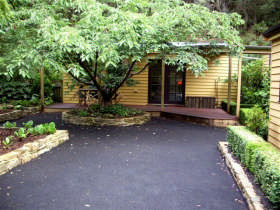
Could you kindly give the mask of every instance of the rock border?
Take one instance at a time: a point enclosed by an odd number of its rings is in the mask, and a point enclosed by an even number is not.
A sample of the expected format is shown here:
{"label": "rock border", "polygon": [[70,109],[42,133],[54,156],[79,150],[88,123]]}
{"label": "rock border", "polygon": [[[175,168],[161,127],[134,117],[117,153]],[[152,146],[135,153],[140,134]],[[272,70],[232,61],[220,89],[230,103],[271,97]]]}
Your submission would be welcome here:
{"label": "rock border", "polygon": [[69,112],[63,112],[62,115],[62,120],[67,123],[78,125],[84,125],[103,126],[124,126],[141,125],[147,122],[151,119],[151,117],[150,113],[146,112],[145,112],[141,115],[133,116],[135,117],[119,118],[111,118],[91,117],[80,117]]}
{"label": "rock border", "polygon": [[266,209],[262,203],[261,200],[261,196],[257,194],[254,189],[253,184],[249,179],[246,174],[240,163],[234,159],[232,154],[229,151],[228,146],[228,142],[219,142],[218,144],[218,148],[225,159],[226,164],[230,170],[238,186],[247,202],[248,206],[250,210],[259,210]]}
{"label": "rock border", "polygon": [[4,154],[0,156],[0,175],[2,175],[19,165],[29,162],[31,160],[36,158],[42,154],[48,151],[62,143],[68,140],[69,140],[69,134],[67,130],[57,130],[56,133],[49,135],[45,137],[29,143],[24,144],[23,146],[19,148],[8,153]]}
{"label": "rock border", "polygon": [[14,111],[1,114],[0,115],[0,122],[5,122],[11,120],[15,120],[27,115],[31,114],[35,114],[39,112],[40,111],[40,107],[24,107],[23,110],[14,110]]}

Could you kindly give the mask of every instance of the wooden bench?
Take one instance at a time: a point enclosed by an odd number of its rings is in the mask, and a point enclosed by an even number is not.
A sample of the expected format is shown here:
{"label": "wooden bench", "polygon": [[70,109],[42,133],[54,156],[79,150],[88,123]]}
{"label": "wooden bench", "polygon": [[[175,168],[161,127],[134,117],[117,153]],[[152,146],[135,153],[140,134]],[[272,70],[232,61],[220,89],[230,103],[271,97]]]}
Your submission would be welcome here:
{"label": "wooden bench", "polygon": [[193,96],[187,96],[186,98],[185,105],[186,107],[191,108],[216,108],[216,98],[214,97],[209,97]]}

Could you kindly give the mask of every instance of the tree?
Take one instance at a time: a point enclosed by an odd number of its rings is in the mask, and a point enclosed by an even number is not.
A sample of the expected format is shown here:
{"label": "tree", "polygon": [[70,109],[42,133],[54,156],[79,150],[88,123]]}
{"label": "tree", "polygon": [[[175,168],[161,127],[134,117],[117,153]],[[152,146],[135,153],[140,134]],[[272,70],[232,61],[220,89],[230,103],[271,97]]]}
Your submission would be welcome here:
{"label": "tree", "polygon": [[[51,2],[41,1],[27,4],[23,7],[18,7],[18,14],[31,8],[25,20],[28,26],[33,25],[31,32],[24,35],[35,38],[31,41],[28,37],[29,44],[26,49],[31,49],[30,53],[21,48],[21,52],[16,46],[15,50],[23,65],[10,65],[9,70],[25,68],[27,73],[33,67],[32,60],[37,59],[35,63],[57,69],[65,69],[74,79],[83,84],[95,86],[101,94],[103,105],[112,104],[112,99],[123,84],[132,81],[134,75],[138,74],[145,70],[150,64],[146,56],[156,51],[158,58],[165,60],[167,64],[178,65],[178,71],[182,71],[186,67],[197,75],[207,70],[207,63],[210,58],[222,51],[216,44],[221,41],[226,44],[229,51],[236,54],[242,51],[242,42],[236,29],[243,22],[238,14],[228,14],[211,11],[204,7],[179,0],[173,1],[165,0],[161,1],[135,0],[124,1],[118,0],[102,0],[74,1],[56,0]],[[178,46],[177,42],[210,42],[212,46],[204,49],[187,45]],[[146,65],[141,68],[137,65],[142,60],[146,60]],[[20,23],[20,32],[27,26]],[[22,46],[27,44],[21,42]]]}

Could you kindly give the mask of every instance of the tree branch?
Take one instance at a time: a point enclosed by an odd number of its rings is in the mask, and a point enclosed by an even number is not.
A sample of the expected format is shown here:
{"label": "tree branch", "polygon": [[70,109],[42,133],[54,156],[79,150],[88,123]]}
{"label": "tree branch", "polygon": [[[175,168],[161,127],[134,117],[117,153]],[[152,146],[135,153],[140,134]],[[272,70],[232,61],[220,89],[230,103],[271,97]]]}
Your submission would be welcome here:
{"label": "tree branch", "polygon": [[95,84],[85,81],[84,81],[80,78],[76,77],[73,73],[69,71],[68,73],[69,73],[71,77],[72,77],[77,81],[80,83],[82,83],[86,85],[93,85]]}
{"label": "tree branch", "polygon": [[130,74],[130,77],[128,78],[130,78],[143,72],[151,63],[152,62],[147,62],[149,63],[146,63],[144,67],[138,72]]}
{"label": "tree branch", "polygon": [[125,75],[121,82],[120,81],[119,85],[116,86],[112,92],[112,95],[114,95],[117,91],[124,83],[130,76],[131,74],[131,72],[136,62],[137,61],[133,61],[131,65]]}

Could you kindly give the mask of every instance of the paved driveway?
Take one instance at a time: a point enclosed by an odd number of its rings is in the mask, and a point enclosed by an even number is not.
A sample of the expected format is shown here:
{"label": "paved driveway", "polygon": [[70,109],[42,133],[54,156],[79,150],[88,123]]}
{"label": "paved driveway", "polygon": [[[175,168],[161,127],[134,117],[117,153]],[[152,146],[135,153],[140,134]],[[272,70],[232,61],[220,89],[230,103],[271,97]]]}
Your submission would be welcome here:
{"label": "paved driveway", "polygon": [[60,114],[51,114],[47,113],[27,117],[19,122],[33,119],[36,123],[55,121],[59,129],[68,129],[70,133],[70,140],[49,152],[44,154],[37,159],[16,168],[9,173],[0,176],[0,209],[7,209],[114,209],[118,210],[133,209],[177,210],[184,209],[247,209],[246,205],[223,161],[217,149],[217,141],[225,139],[225,129],[211,128],[174,120],[160,119],[154,119],[145,125],[122,128],[114,127],[106,127],[102,128],[94,127],[66,125],[62,124]]}

